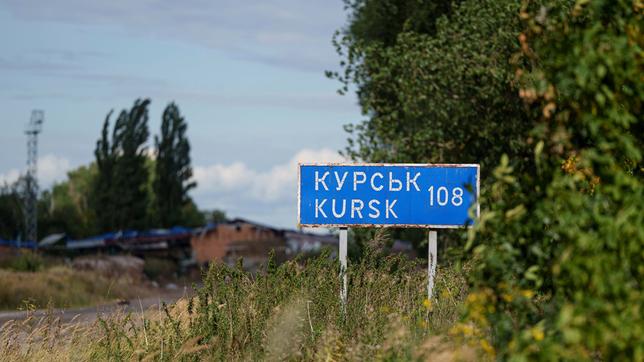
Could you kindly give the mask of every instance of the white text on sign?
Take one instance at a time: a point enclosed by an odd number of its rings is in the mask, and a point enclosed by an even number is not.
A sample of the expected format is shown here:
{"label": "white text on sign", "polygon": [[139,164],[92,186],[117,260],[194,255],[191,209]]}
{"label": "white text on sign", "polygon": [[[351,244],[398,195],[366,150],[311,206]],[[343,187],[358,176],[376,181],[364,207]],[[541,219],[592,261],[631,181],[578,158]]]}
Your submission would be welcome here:
{"label": "white text on sign", "polygon": [[322,226],[369,225],[439,227],[459,227],[471,225],[473,220],[468,211],[472,205],[476,206],[478,191],[478,165],[380,164],[346,165],[330,164],[328,165],[300,165],[298,212],[301,225]]}

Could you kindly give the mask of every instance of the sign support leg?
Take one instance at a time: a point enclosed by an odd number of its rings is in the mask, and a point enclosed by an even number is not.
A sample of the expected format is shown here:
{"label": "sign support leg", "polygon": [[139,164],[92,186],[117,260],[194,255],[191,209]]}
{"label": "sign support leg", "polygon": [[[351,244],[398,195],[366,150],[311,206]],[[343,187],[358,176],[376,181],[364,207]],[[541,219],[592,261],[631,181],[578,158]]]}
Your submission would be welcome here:
{"label": "sign support leg", "polygon": [[340,228],[339,235],[339,248],[340,270],[340,276],[342,280],[342,289],[340,295],[342,306],[343,312],[346,312],[347,294],[347,277],[346,273],[347,269],[347,246],[348,232],[347,228]]}
{"label": "sign support leg", "polygon": [[437,231],[434,230],[430,230],[428,240],[428,300],[432,301],[432,294],[434,286],[434,282],[436,273],[437,257]]}

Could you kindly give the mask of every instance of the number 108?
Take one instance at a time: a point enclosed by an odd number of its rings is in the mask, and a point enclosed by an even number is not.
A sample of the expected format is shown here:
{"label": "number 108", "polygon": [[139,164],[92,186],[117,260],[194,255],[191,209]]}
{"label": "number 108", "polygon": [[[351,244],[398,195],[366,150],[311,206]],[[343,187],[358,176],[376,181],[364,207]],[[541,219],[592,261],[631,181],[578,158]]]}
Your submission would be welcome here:
{"label": "number 108", "polygon": [[453,206],[460,206],[463,202],[463,189],[460,187],[456,187],[451,190],[451,198],[448,188],[443,186],[439,187],[435,190],[434,186],[432,186],[428,189],[429,193],[429,202],[430,206],[434,206],[436,201],[438,206],[446,206],[450,201]]}

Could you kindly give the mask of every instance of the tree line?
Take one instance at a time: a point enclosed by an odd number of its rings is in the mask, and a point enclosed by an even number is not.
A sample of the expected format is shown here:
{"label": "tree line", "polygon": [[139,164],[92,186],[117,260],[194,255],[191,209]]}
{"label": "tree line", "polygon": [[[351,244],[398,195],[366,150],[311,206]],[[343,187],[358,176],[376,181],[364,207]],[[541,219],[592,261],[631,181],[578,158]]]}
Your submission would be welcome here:
{"label": "tree line", "polygon": [[[150,133],[148,126],[150,99],[137,99],[129,109],[123,109],[113,121],[114,112],[110,111],[105,118],[94,152],[94,162],[69,172],[67,180],[55,185],[41,194],[38,203],[39,237],[56,232],[64,232],[73,237],[84,237],[104,232],[131,229],[143,229],[163,227],[203,225],[206,219],[189,195],[189,191],[197,186],[193,177],[190,154],[190,143],[187,136],[187,122],[174,102],[168,104],[163,112],[160,133],[154,137],[154,147],[149,149]],[[24,220],[21,195],[24,182],[22,178],[13,184],[0,186],[0,238],[9,239],[19,238],[23,232]]]}

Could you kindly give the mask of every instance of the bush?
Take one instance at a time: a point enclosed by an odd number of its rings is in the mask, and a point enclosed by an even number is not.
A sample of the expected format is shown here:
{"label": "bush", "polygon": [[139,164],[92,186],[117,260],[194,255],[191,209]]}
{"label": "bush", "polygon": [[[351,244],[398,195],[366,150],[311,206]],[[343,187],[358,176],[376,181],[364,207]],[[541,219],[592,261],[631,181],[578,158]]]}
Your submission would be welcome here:
{"label": "bush", "polygon": [[471,233],[469,247],[473,250],[477,267],[471,279],[473,293],[467,298],[468,312],[466,322],[454,329],[464,335],[474,336],[494,346],[500,358],[543,360],[573,359],[644,360],[644,293],[640,285],[644,277],[644,210],[641,205],[644,198],[642,157],[644,126],[641,106],[644,93],[642,78],[642,7],[635,2],[622,0],[577,1],[573,7],[569,1],[550,1],[548,8],[527,3],[520,13],[526,29],[519,37],[522,51],[513,60],[517,67],[517,81],[527,110],[535,121],[529,141],[534,149],[529,173],[513,171],[517,160],[504,157],[494,172],[495,183],[485,193],[485,206],[477,226]]}
{"label": "bush", "polygon": [[5,258],[2,262],[2,268],[8,269],[16,271],[27,272],[35,272],[41,270],[44,266],[45,262],[43,257],[36,253],[27,251],[23,251],[15,256],[9,258]]}
{"label": "bush", "polygon": [[151,280],[168,279],[176,276],[178,271],[178,267],[177,263],[168,259],[150,257],[145,259],[143,270],[144,274]]}

